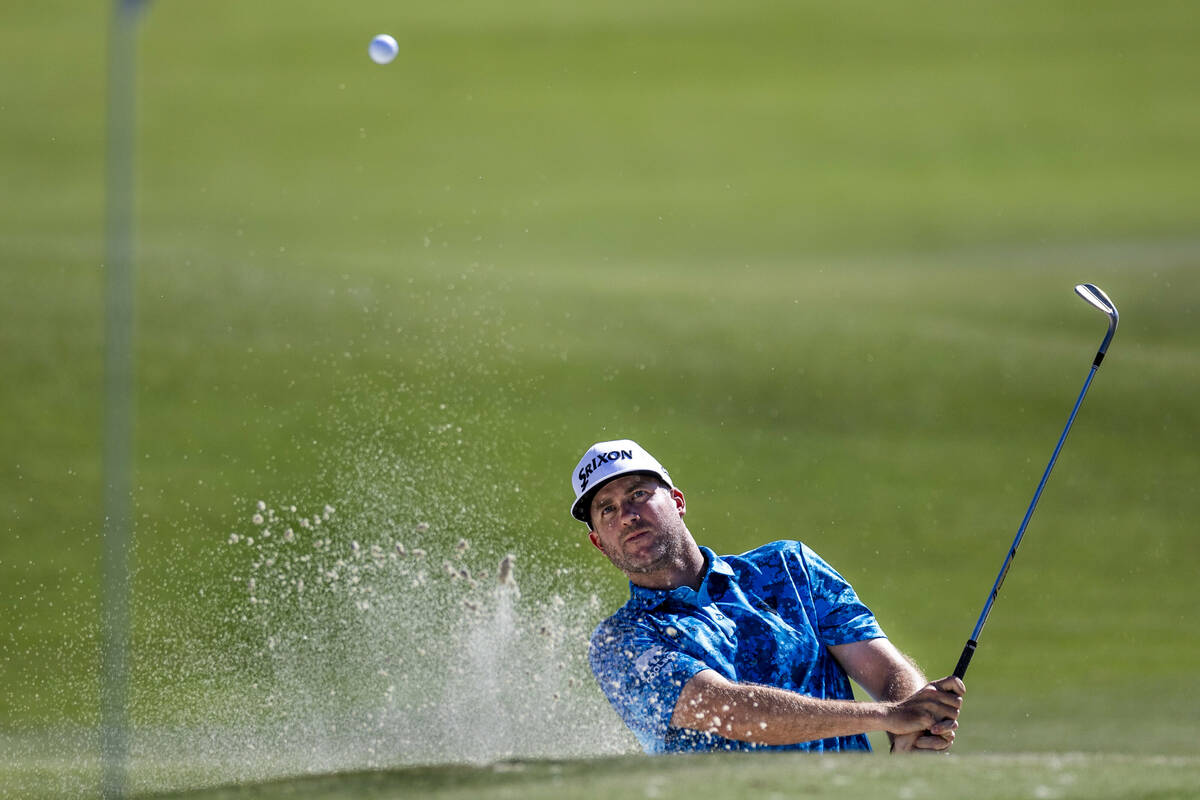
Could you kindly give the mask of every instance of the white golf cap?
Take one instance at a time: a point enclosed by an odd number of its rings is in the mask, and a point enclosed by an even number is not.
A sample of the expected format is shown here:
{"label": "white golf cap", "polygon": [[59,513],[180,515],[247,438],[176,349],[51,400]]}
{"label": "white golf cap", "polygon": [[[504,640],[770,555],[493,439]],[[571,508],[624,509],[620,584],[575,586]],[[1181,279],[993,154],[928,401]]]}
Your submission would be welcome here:
{"label": "white golf cap", "polygon": [[669,486],[673,488],[673,484],[666,469],[642,447],[632,440],[623,439],[596,443],[586,451],[572,474],[572,485],[576,499],[571,508],[571,515],[590,526],[590,500],[595,491],[605,483],[617,477],[631,473],[650,473],[658,476]]}

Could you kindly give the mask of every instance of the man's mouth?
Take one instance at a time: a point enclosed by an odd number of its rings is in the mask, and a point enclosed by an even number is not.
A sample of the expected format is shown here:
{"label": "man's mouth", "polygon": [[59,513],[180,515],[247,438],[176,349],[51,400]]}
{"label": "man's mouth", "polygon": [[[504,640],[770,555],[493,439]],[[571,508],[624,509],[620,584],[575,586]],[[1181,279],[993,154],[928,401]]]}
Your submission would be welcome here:
{"label": "man's mouth", "polygon": [[650,529],[643,529],[634,532],[624,538],[623,544],[627,545],[631,542],[635,541],[650,534]]}

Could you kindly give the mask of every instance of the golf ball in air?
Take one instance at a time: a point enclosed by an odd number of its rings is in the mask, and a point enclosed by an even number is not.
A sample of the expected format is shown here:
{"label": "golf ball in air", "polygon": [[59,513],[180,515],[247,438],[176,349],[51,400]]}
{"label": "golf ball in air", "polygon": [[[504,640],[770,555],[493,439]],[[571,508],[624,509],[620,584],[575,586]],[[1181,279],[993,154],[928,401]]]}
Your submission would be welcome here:
{"label": "golf ball in air", "polygon": [[373,38],[369,45],[368,52],[371,59],[378,64],[386,64],[391,62],[396,56],[398,52],[398,43],[392,36],[385,34],[380,34]]}

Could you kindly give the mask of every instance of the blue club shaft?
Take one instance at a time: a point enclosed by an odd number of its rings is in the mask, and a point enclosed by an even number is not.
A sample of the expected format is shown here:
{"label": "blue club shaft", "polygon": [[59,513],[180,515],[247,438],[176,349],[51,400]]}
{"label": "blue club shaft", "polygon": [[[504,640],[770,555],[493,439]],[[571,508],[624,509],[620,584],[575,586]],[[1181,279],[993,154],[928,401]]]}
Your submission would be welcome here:
{"label": "blue club shaft", "polygon": [[1090,370],[1023,519],[970,638],[963,649],[953,674],[960,679],[964,677],[978,643],[981,634],[1034,511],[1085,396],[1110,344],[1119,322],[1119,313],[1107,294],[1094,284],[1080,284],[1075,287],[1075,293],[1091,305],[1106,314],[1108,318],[1108,329],[1092,363]]}

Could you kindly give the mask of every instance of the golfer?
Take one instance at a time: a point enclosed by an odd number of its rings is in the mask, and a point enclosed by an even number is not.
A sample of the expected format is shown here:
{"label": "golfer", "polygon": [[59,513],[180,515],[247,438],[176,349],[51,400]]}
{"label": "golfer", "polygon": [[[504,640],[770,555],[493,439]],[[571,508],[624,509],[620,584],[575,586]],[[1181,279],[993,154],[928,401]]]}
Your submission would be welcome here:
{"label": "golfer", "polygon": [[[793,749],[816,751],[870,750],[866,732],[887,731],[894,751],[947,750],[953,743],[965,685],[953,676],[929,684],[917,667],[889,642],[870,610],[860,602],[851,586],[811,549],[797,541],[775,541],[738,556],[719,556],[696,542],[683,520],[687,504],[664,467],[636,442],[621,440],[596,443],[585,453],[571,478],[576,498],[570,513],[589,527],[590,541],[630,579],[631,597],[625,605],[596,628],[588,649],[592,670],[609,701],[648,753],[712,750]],[[850,678],[870,693],[876,702],[855,702]]]}

